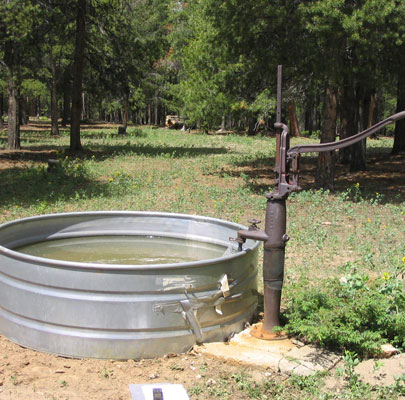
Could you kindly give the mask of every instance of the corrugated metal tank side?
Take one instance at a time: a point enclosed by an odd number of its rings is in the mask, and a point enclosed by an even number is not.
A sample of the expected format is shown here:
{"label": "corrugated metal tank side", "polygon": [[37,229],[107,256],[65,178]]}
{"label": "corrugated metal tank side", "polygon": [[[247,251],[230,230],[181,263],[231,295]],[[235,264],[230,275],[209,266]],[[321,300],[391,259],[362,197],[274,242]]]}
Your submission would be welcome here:
{"label": "corrugated metal tank side", "polygon": [[119,265],[76,263],[29,256],[12,250],[14,246],[56,238],[95,235],[141,235],[156,234],[226,244],[241,226],[217,219],[179,214],[137,212],[97,212],[85,213],[58,214],[24,219],[0,226],[0,333],[23,346],[66,356],[111,359],[133,359],[158,357],[170,352],[184,352],[197,342],[223,340],[233,332],[240,331],[255,311],[257,303],[257,272],[258,242],[248,243],[248,250],[214,259],[186,263],[149,265]]}

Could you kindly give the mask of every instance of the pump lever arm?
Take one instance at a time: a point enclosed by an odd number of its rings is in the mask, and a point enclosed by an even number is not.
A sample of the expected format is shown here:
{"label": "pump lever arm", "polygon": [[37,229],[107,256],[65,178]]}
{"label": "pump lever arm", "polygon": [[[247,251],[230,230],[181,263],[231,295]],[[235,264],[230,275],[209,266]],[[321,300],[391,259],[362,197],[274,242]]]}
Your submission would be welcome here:
{"label": "pump lever arm", "polygon": [[334,142],[324,143],[320,144],[300,145],[295,146],[291,148],[287,151],[287,157],[291,158],[301,153],[316,152],[321,152],[330,151],[347,147],[354,144],[380,130],[386,126],[399,120],[405,118],[405,111],[403,111],[393,115],[369,128],[357,134],[347,138]]}
{"label": "pump lever arm", "polygon": [[282,194],[301,189],[299,188],[299,173],[300,153],[331,151],[344,148],[354,144],[364,139],[388,125],[404,118],[405,118],[405,111],[402,111],[393,115],[369,128],[355,135],[336,142],[322,143],[320,144],[298,145],[291,148],[286,152],[286,159],[288,174],[288,183],[280,185],[283,190]]}
{"label": "pump lever arm", "polygon": [[380,130],[386,126],[399,120],[405,118],[405,111],[402,111],[393,115],[369,128],[357,134],[339,141],[335,142],[317,144],[303,145],[298,145],[291,148],[287,151],[286,156],[289,169],[289,184],[288,188],[290,191],[295,190],[299,190],[299,168],[300,154],[310,152],[320,152],[331,151],[344,148],[354,144]]}

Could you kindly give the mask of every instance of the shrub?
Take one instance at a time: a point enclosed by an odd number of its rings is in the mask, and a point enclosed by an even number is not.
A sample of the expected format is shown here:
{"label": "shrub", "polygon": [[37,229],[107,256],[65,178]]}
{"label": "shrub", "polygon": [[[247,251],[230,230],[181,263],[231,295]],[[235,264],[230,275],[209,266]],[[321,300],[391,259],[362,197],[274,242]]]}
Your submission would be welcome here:
{"label": "shrub", "polygon": [[317,287],[308,288],[308,286],[298,290],[291,301],[285,315],[288,321],[284,328],[289,334],[296,335],[305,342],[317,344],[334,350],[347,351],[354,351],[362,357],[379,353],[381,344],[388,342],[400,348],[405,348],[405,306],[404,283],[399,277],[386,273],[378,279],[371,280],[365,275],[353,271],[338,279],[330,279],[320,282]]}

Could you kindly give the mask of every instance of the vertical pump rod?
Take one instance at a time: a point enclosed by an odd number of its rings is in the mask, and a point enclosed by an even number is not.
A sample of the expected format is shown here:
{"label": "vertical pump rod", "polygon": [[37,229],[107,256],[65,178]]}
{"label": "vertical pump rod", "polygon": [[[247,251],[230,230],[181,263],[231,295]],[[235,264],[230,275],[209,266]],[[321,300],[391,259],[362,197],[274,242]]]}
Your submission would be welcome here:
{"label": "vertical pump rod", "polygon": [[281,123],[281,117],[282,97],[282,65],[278,65],[277,82],[277,100],[276,119],[276,123]]}
{"label": "vertical pump rod", "polygon": [[277,126],[281,124],[281,120],[282,98],[282,65],[279,65],[277,75],[277,98],[276,119],[276,144],[275,167],[274,171],[275,173],[276,188],[278,186],[278,182],[280,178],[281,170],[281,156],[280,152],[281,142],[281,129],[277,128]]}

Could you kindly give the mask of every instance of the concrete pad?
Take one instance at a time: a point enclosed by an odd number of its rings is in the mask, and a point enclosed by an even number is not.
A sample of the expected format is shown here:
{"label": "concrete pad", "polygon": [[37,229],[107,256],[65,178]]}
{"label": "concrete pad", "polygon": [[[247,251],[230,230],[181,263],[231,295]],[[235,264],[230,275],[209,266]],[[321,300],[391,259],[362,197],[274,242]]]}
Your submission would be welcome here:
{"label": "concrete pad", "polygon": [[297,347],[288,352],[280,362],[279,366],[279,370],[281,373],[291,375],[291,374],[305,376],[312,375],[319,371],[331,370],[339,361],[340,357],[329,351],[314,346]]}
{"label": "concrete pad", "polygon": [[269,368],[277,372],[289,375],[293,374],[297,375],[306,376],[314,374],[319,371],[330,370],[339,362],[341,358],[335,354],[323,349],[318,348],[310,345],[298,346],[290,339],[274,340],[264,340],[256,338],[250,335],[250,331],[256,326],[253,326],[248,328],[236,335],[227,343],[220,342],[210,343],[205,343],[197,349],[198,352],[263,368]]}
{"label": "concrete pad", "polygon": [[367,360],[359,363],[359,365],[355,368],[355,372],[359,374],[362,381],[372,385],[380,385],[385,386],[395,384],[395,378],[400,378],[405,372],[405,353],[402,354],[396,355],[388,359],[372,360],[374,359]]}
{"label": "concrete pad", "polygon": [[304,376],[312,375],[319,371],[331,370],[339,361],[340,357],[333,353],[326,350],[315,347],[315,346],[308,345],[303,347],[293,349],[284,355],[283,359],[279,362],[279,372],[290,375],[292,374]]}
{"label": "concrete pad", "polygon": [[[298,375],[305,376],[312,375],[319,371],[327,371],[335,368],[340,361],[341,357],[329,351],[310,345],[305,345],[293,339],[286,339],[269,341],[256,338],[250,335],[250,330],[254,327],[250,327],[235,336],[227,343],[220,342],[212,343],[205,343],[194,350],[197,352],[222,358],[261,368],[268,368],[287,375]],[[381,360],[368,360],[360,363],[356,368],[361,380],[372,385],[391,385],[395,383],[395,378],[399,378],[405,371],[405,353]],[[344,383],[342,377],[330,376],[330,386],[340,390]]]}
{"label": "concrete pad", "polygon": [[250,335],[251,326],[235,336],[227,343],[218,342],[214,343],[205,343],[197,349],[197,351],[206,354],[255,366],[257,367],[268,368],[278,371],[278,366],[284,355],[296,347],[290,339],[268,341],[255,338]]}

